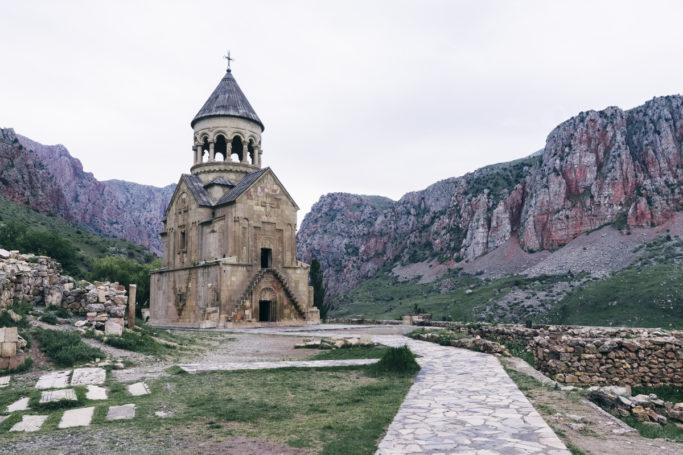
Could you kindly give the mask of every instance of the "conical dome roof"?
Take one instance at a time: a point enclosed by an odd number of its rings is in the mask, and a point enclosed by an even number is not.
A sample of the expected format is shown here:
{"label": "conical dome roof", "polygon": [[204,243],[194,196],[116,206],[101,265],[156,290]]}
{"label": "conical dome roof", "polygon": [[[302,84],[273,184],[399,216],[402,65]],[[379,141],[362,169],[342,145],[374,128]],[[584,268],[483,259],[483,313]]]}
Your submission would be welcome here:
{"label": "conical dome roof", "polygon": [[216,88],[191,122],[192,128],[198,120],[205,118],[219,116],[229,116],[242,118],[256,122],[264,131],[264,126],[240,88],[232,74],[229,68],[225,75],[221,80]]}

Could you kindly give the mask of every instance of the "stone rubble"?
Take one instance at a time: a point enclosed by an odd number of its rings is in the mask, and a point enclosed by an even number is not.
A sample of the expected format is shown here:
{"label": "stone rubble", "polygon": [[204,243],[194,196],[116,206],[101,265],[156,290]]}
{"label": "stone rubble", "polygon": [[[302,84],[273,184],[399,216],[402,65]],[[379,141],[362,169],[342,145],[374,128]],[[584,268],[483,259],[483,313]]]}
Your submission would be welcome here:
{"label": "stone rubble", "polygon": [[631,396],[631,392],[630,388],[601,387],[594,386],[589,388],[589,399],[611,413],[620,417],[632,416],[637,420],[643,422],[650,422],[662,425],[666,425],[669,420],[683,426],[683,403],[679,403],[667,402],[658,398],[655,394]]}

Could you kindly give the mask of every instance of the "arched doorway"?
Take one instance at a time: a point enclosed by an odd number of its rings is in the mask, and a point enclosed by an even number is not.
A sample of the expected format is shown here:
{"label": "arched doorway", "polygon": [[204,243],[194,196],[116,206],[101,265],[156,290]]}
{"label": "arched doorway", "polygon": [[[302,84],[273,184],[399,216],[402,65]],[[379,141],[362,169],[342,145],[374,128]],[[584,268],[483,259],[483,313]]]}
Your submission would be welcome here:
{"label": "arched doorway", "polygon": [[258,311],[259,317],[259,322],[275,322],[278,320],[277,301],[277,296],[275,292],[272,288],[263,288],[259,294],[259,307]]}

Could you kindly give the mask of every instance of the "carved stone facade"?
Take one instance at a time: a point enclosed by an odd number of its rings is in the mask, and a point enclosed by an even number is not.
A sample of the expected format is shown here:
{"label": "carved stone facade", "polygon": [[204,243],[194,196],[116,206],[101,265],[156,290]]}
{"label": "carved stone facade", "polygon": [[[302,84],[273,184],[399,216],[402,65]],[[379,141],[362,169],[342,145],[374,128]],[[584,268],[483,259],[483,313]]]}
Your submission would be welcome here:
{"label": "carved stone facade", "polygon": [[150,323],[157,326],[197,327],[204,328],[278,324],[289,325],[319,322],[319,312],[313,305],[312,287],[308,286],[309,265],[296,260],[296,220],[298,207],[270,168],[261,169],[261,136],[263,126],[229,70],[192,122],[194,134],[192,174],[183,174],[167,207],[162,236],[164,251],[162,267],[151,274]]}

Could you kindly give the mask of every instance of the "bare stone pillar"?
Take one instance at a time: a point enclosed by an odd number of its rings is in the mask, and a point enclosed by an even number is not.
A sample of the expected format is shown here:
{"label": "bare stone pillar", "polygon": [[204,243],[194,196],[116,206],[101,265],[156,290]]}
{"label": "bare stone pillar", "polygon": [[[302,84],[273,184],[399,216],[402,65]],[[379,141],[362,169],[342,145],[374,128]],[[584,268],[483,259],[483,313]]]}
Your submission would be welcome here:
{"label": "bare stone pillar", "polygon": [[136,297],[136,288],[137,288],[136,284],[130,284],[129,287],[128,310],[129,311],[128,316],[128,328],[131,329],[135,327]]}
{"label": "bare stone pillar", "polygon": [[242,146],[242,157],[241,162],[244,163],[248,163],[248,151],[247,144],[243,143]]}
{"label": "bare stone pillar", "polygon": [[225,161],[229,161],[230,163],[232,160],[232,156],[231,158],[232,150],[231,152],[232,147],[232,143],[231,142],[227,142],[226,147],[226,154]]}
{"label": "bare stone pillar", "polygon": [[262,150],[259,146],[259,148],[255,150],[256,165],[259,167],[261,167],[261,160]]}
{"label": "bare stone pillar", "polygon": [[209,161],[213,162],[214,160],[215,162],[215,152],[214,150],[215,144],[214,142],[210,142],[209,145]]}
{"label": "bare stone pillar", "polygon": [[196,146],[195,157],[195,164],[198,164],[202,162],[203,148],[203,147],[201,144]]}

